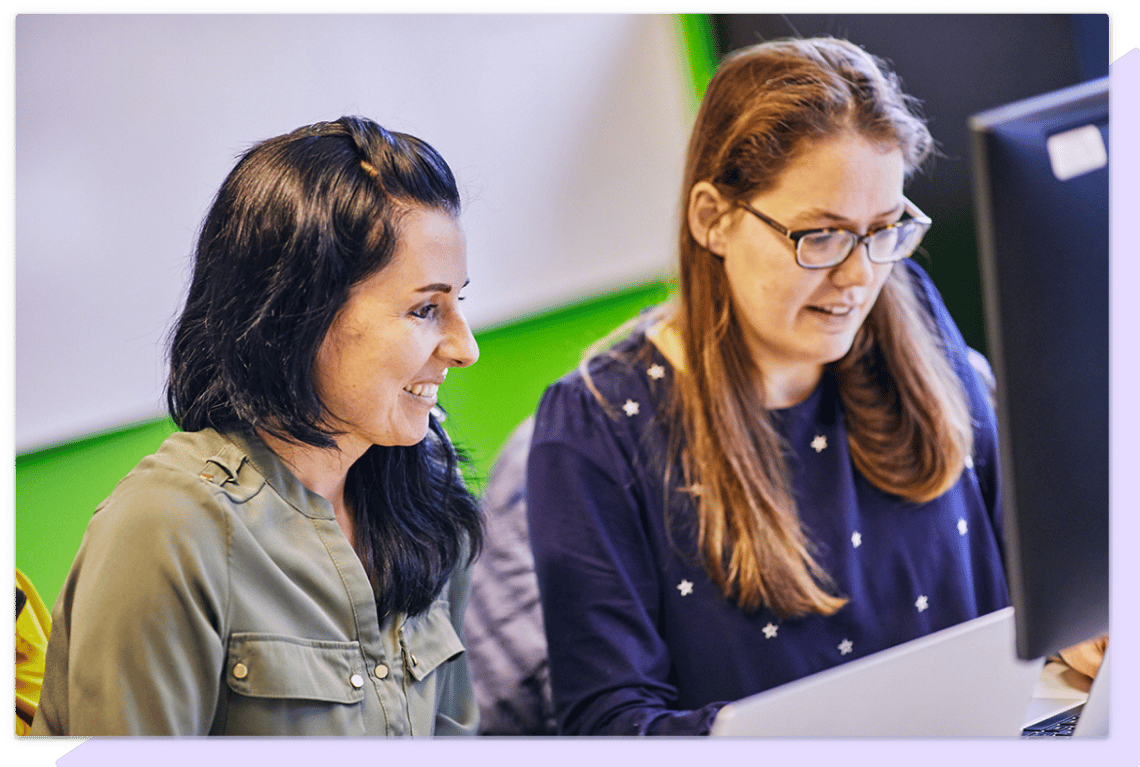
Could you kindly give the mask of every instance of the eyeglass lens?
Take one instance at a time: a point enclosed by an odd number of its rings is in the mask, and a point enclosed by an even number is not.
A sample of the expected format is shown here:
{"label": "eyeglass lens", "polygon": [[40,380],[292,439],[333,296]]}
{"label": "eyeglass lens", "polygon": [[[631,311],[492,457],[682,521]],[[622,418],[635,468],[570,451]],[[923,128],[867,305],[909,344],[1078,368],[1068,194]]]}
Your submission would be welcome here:
{"label": "eyeglass lens", "polygon": [[[908,220],[878,231],[866,239],[870,260],[877,263],[898,261],[911,255],[920,243],[926,228],[914,221]],[[839,230],[806,235],[799,240],[796,254],[801,263],[807,266],[830,266],[840,263],[851,253],[859,239],[854,233]]]}

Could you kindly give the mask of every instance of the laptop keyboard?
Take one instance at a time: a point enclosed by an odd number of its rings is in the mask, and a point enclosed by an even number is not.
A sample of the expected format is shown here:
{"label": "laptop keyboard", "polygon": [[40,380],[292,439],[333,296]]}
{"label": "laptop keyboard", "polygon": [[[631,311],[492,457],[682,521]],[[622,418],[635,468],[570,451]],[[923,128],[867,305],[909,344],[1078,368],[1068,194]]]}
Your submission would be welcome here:
{"label": "laptop keyboard", "polygon": [[1080,704],[1025,728],[1021,731],[1022,737],[1031,737],[1072,736],[1084,704]]}

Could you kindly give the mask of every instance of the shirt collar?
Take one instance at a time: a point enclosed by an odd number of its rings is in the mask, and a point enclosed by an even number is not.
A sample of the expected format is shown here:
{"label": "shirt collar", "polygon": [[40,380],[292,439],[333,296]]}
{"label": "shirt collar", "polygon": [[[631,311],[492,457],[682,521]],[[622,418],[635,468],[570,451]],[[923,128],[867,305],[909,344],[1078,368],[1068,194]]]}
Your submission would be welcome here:
{"label": "shirt collar", "polygon": [[336,519],[332,505],[328,500],[304,486],[283,461],[251,430],[228,432],[223,437],[240,451],[244,457],[274,491],[305,516],[321,519]]}

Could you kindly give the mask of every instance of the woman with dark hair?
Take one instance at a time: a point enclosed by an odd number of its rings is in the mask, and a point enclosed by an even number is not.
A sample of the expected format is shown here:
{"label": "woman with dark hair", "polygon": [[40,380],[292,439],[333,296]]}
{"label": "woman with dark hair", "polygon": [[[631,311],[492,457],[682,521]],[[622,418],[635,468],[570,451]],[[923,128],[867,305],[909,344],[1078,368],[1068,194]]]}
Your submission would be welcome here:
{"label": "woman with dark hair", "polygon": [[477,714],[460,636],[471,564],[483,536],[477,506],[462,483],[456,456],[433,411],[448,368],[473,364],[479,352],[458,304],[467,276],[465,240],[458,221],[460,202],[453,174],[429,145],[361,118],[347,117],[270,139],[248,150],[225,180],[202,226],[187,304],[172,337],[168,404],[178,431],[122,481],[95,513],[55,609],[43,691],[32,734],[105,735],[386,735],[472,734]]}
{"label": "woman with dark hair", "polygon": [[1006,606],[1000,544],[994,414],[960,335],[929,278],[909,259],[931,223],[903,194],[904,183],[931,152],[932,140],[921,117],[884,63],[848,42],[826,38],[769,42],[736,52],[724,61],[708,87],[692,133],[682,191],[678,296],[642,319],[630,335],[549,389],[539,406],[528,465],[529,521],[543,603],[556,713],[561,732],[581,734],[705,734],[723,704]]}

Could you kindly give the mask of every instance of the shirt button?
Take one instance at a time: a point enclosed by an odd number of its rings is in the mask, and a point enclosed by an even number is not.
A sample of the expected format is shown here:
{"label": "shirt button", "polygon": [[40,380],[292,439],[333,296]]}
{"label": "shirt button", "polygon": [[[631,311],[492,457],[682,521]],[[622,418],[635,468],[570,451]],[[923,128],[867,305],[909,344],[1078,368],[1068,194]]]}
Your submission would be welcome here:
{"label": "shirt button", "polygon": [[245,665],[241,663],[237,663],[233,668],[232,672],[234,677],[238,679],[243,679],[247,677],[248,673],[248,669]]}
{"label": "shirt button", "polygon": [[410,659],[413,666],[414,666],[418,665],[418,661],[415,655],[414,654],[410,654]]}
{"label": "shirt button", "polygon": [[358,674],[353,674],[350,678],[351,685],[355,688],[360,688],[364,685],[364,681],[362,676]]}
{"label": "shirt button", "polygon": [[385,664],[380,664],[376,666],[374,672],[375,676],[380,679],[383,679],[387,677],[389,673],[389,669]]}

